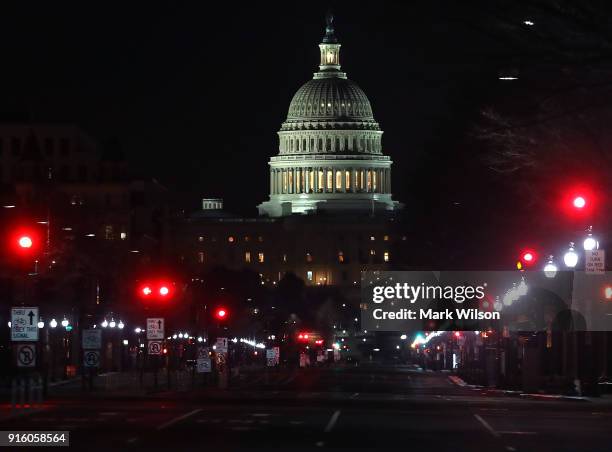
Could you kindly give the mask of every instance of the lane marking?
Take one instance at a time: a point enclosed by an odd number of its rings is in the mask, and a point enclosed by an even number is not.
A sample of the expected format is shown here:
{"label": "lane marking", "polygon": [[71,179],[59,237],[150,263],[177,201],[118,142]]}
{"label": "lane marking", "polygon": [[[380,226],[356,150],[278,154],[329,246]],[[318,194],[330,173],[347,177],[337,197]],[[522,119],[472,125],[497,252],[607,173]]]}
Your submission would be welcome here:
{"label": "lane marking", "polygon": [[341,412],[340,410],[336,410],[332,415],[324,431],[324,432],[329,433],[334,427],[339,417]]}
{"label": "lane marking", "polygon": [[494,430],[492,426],[483,419],[480,415],[476,414],[474,414],[474,416],[483,426],[490,433],[496,438],[500,438],[500,434],[496,431]]}
{"label": "lane marking", "polygon": [[505,434],[522,435],[537,435],[537,432],[529,431],[500,431],[497,433],[501,434]]}
{"label": "lane marking", "polygon": [[202,408],[198,408],[191,411],[187,413],[177,417],[163,424],[162,424],[156,428],[158,431],[163,430],[190,417],[204,410]]}
{"label": "lane marking", "polygon": [[353,394],[350,397],[350,399],[354,399],[358,397],[359,395],[359,393],[357,392]]}

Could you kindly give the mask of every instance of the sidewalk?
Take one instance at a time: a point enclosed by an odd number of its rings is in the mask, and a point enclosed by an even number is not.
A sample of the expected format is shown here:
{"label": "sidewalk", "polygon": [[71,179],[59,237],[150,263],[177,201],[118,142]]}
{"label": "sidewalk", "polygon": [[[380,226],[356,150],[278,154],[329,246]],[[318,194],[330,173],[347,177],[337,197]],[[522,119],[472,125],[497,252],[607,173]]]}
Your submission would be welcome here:
{"label": "sidewalk", "polygon": [[461,378],[455,375],[451,375],[447,378],[454,384],[461,387],[465,387],[473,390],[480,391],[482,395],[514,397],[533,400],[552,401],[585,402],[604,403],[608,403],[612,404],[612,395],[606,395],[598,397],[571,396],[559,394],[529,393],[526,393],[522,391],[498,389],[494,388],[489,388],[478,385],[471,385],[467,383]]}

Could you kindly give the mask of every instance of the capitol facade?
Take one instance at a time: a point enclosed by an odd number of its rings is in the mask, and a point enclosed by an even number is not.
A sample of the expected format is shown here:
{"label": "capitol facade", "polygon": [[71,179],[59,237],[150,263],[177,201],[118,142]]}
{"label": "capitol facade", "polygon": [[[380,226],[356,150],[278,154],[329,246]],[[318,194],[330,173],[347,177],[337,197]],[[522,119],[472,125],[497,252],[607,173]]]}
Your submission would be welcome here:
{"label": "capitol facade", "polygon": [[270,198],[258,206],[259,215],[273,217],[323,212],[340,213],[347,212],[388,213],[401,209],[401,204],[391,198],[391,159],[382,152],[382,130],[374,118],[370,102],[361,88],[355,83],[347,78],[340,65],[340,45],[334,31],[332,16],[328,16],[325,36],[319,46],[321,58],[318,72],[298,90],[291,101],[287,117],[279,132],[279,154],[270,158]]}

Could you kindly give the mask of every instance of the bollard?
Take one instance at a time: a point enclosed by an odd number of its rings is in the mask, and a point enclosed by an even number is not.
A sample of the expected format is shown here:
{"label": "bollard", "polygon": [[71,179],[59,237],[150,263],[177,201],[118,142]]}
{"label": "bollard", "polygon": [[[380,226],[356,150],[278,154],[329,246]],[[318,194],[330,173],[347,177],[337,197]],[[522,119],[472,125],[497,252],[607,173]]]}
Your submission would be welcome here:
{"label": "bollard", "polygon": [[37,389],[36,393],[36,397],[35,401],[38,405],[42,405],[43,401],[43,384],[42,379],[40,375],[37,375],[36,380],[36,389]]}
{"label": "bollard", "polygon": [[11,411],[14,413],[16,409],[17,397],[17,381],[15,377],[13,377],[11,383]]}
{"label": "bollard", "polygon": [[23,407],[25,403],[25,383],[24,379],[20,378],[19,377],[18,383],[19,399],[18,406],[22,408],[24,408]]}

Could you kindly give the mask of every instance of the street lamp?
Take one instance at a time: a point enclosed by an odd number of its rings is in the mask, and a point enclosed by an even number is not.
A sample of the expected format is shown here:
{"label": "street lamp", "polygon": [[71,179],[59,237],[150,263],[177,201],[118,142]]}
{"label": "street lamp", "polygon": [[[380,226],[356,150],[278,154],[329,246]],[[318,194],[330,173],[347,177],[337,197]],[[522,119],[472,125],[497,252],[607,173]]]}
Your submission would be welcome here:
{"label": "street lamp", "polygon": [[136,327],[138,328],[134,328],[136,329],[134,330],[136,334],[140,334],[142,330],[140,327]]}
{"label": "street lamp", "polygon": [[58,324],[56,320],[56,319],[53,318],[50,322],[49,324],[51,328],[56,328]]}
{"label": "street lamp", "polygon": [[120,320],[117,326],[119,329],[123,329],[125,325],[125,324]]}
{"label": "street lamp", "polygon": [[109,327],[111,328],[115,328],[116,324],[117,323],[113,320],[115,319],[111,319],[111,321],[109,323]]}
{"label": "street lamp", "polygon": [[587,236],[584,241],[583,243],[583,247],[585,251],[589,251],[594,250],[599,248],[599,242],[593,237],[592,230],[592,226],[588,226],[590,227],[587,230]]}
{"label": "street lamp", "polygon": [[109,324],[107,320],[105,318],[101,324],[102,327],[104,328],[108,327]]}
{"label": "street lamp", "polygon": [[553,259],[553,255],[550,255],[548,260],[546,264],[543,269],[546,277],[549,278],[553,278],[555,277],[558,270],[558,269]]}
{"label": "street lamp", "polygon": [[43,320],[41,319],[43,318],[39,319],[38,323],[37,325],[39,329],[40,329],[44,328],[44,324],[45,325]]}
{"label": "street lamp", "polygon": [[578,262],[578,255],[575,251],[574,246],[574,242],[570,242],[568,251],[565,253],[564,257],[564,261],[565,265],[569,268],[575,268]]}
{"label": "street lamp", "polygon": [[69,321],[64,317],[64,318],[61,322],[62,327],[67,327],[69,325]]}

